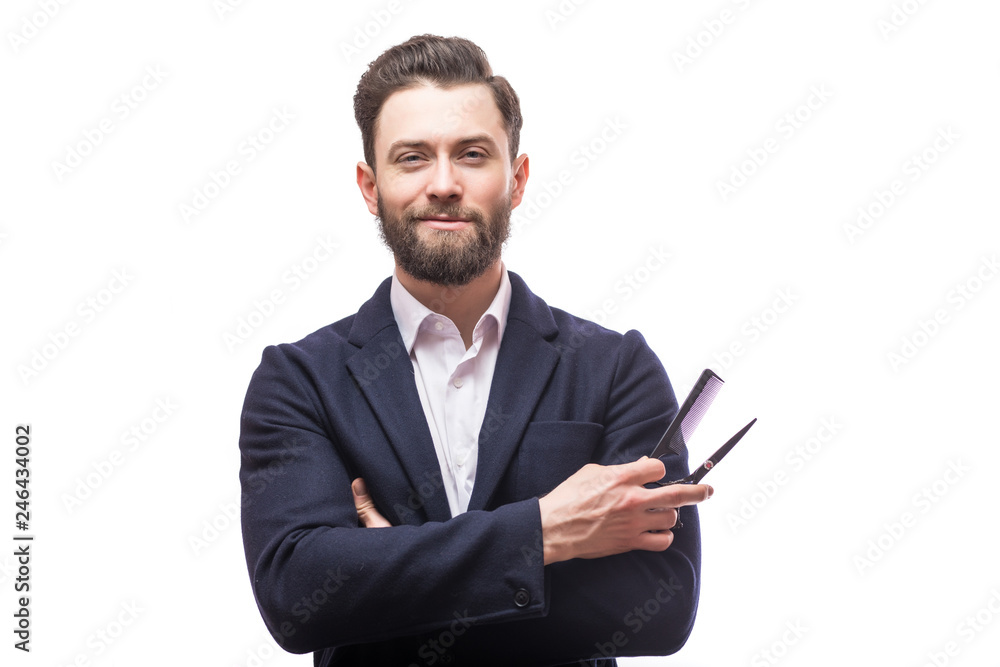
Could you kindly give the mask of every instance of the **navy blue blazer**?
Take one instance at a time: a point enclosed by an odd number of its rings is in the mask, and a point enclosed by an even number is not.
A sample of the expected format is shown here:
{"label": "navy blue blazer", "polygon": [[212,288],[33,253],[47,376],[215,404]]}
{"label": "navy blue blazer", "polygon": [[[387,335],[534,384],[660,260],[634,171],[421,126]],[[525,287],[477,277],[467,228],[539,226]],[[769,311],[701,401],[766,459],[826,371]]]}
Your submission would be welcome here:
{"label": "navy blue blazer", "polygon": [[[477,474],[468,512],[451,517],[433,444],[389,299],[389,278],[357,312],[294,343],[267,347],[249,385],[241,420],[242,529],[252,589],[266,625],[280,646],[293,653],[315,652],[314,665],[550,665],[616,656],[671,654],[684,644],[692,628],[699,594],[700,536],[696,509],[683,508],[683,522],[670,549],[543,565],[538,499],[587,463],[617,464],[649,454],[678,408],[666,371],[638,332],[616,333],[546,305],[511,271],[512,299],[480,436]],[[375,529],[359,527],[350,486],[355,477],[364,477],[376,506],[394,527]],[[686,455],[664,459],[670,479],[688,474]]]}

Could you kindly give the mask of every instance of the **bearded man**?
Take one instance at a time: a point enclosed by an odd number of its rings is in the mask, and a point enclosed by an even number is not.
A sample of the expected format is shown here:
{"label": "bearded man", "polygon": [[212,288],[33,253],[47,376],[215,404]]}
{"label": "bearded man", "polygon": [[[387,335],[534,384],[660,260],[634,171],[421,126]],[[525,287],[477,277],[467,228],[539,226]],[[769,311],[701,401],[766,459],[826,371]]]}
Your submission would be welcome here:
{"label": "bearded man", "polygon": [[469,40],[422,35],[389,49],[373,62],[360,81],[354,103],[366,160],[357,165],[357,183],[395,261],[395,271],[355,313],[294,343],[267,347],[250,383],[241,419],[242,531],[251,584],[263,619],[277,643],[290,652],[314,652],[314,665],[502,665],[615,664],[615,656],[671,654],[683,645],[692,629],[699,594],[700,538],[695,504],[712,495],[709,485],[650,486],[653,481],[687,475],[687,457],[646,458],[679,407],[664,369],[639,333],[615,333],[545,304],[501,260],[512,208],[521,204],[529,174],[528,156],[517,153],[522,120],[517,96],[507,80],[493,74],[484,52]]}

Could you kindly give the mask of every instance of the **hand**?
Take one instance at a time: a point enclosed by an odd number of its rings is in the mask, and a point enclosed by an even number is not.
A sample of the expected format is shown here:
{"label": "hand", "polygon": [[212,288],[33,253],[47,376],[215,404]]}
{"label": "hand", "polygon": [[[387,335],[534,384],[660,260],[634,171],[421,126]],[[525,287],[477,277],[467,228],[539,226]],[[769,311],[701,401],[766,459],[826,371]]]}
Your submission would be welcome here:
{"label": "hand", "polygon": [[589,463],[539,501],[542,525],[544,563],[548,564],[574,558],[596,558],[634,550],[662,551],[668,548],[674,539],[671,531],[678,519],[677,508],[702,502],[712,496],[713,488],[703,484],[683,484],[647,489],[644,484],[660,480],[665,474],[665,468],[661,460],[644,457],[634,463],[606,466]]}
{"label": "hand", "polygon": [[374,503],[369,495],[365,484],[363,478],[357,478],[352,483],[352,491],[358,516],[363,526],[367,528],[390,527],[391,525],[378,511],[375,507]]}

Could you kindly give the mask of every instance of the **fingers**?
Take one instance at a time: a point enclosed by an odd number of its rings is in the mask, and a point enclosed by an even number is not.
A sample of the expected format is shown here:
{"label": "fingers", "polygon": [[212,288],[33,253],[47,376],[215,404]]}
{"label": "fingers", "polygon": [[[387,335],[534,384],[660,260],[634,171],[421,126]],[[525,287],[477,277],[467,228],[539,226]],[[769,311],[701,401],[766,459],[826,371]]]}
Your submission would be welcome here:
{"label": "fingers", "polygon": [[695,485],[679,484],[655,489],[643,489],[648,493],[645,504],[647,516],[651,515],[660,517],[662,513],[668,511],[673,514],[662,516],[662,521],[666,522],[669,516],[670,525],[658,526],[654,529],[646,528],[655,532],[660,532],[665,529],[670,530],[683,527],[679,515],[679,508],[684,506],[697,504],[711,497],[715,490],[710,486],[701,484]]}
{"label": "fingers", "polygon": [[644,456],[638,460],[621,466],[622,470],[626,473],[626,481],[632,483],[640,485],[658,481],[663,478],[666,472],[664,464],[660,459]]}
{"label": "fingers", "polygon": [[373,501],[368,493],[366,486],[362,478],[357,478],[352,483],[352,491],[358,516],[363,526],[368,528],[387,527],[392,526],[376,509]]}
{"label": "fingers", "polygon": [[704,484],[679,484],[668,486],[653,491],[665,491],[663,497],[671,507],[678,507],[700,503],[712,497],[714,490],[711,486]]}
{"label": "fingers", "polygon": [[670,530],[680,527],[679,522],[679,513],[678,509],[672,508],[651,508],[646,511],[652,515],[647,517],[647,523],[646,530],[650,532],[661,532]]}
{"label": "fingers", "polygon": [[649,551],[664,551],[673,543],[674,535],[670,530],[658,532],[647,532],[640,535],[635,542],[635,549]]}
{"label": "fingers", "polygon": [[711,486],[704,484],[675,484],[661,487],[643,489],[647,492],[644,499],[644,504],[647,509],[659,507],[679,507],[701,503],[712,497],[714,490]]}

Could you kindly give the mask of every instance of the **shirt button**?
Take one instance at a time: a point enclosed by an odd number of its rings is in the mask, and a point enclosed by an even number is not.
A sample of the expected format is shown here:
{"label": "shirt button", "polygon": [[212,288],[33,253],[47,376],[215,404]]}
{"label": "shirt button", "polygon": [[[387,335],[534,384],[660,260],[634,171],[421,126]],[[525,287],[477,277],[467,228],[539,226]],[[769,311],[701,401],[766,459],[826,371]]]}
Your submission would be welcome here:
{"label": "shirt button", "polygon": [[440,321],[436,322],[434,326],[437,331],[441,331],[444,327],[443,322],[442,324]]}
{"label": "shirt button", "polygon": [[457,388],[459,388],[463,386],[464,382],[462,378],[463,377],[455,377],[453,380],[453,385]]}
{"label": "shirt button", "polygon": [[521,588],[516,591],[514,597],[514,602],[517,607],[524,607],[528,605],[530,601],[530,595],[526,589]]}

